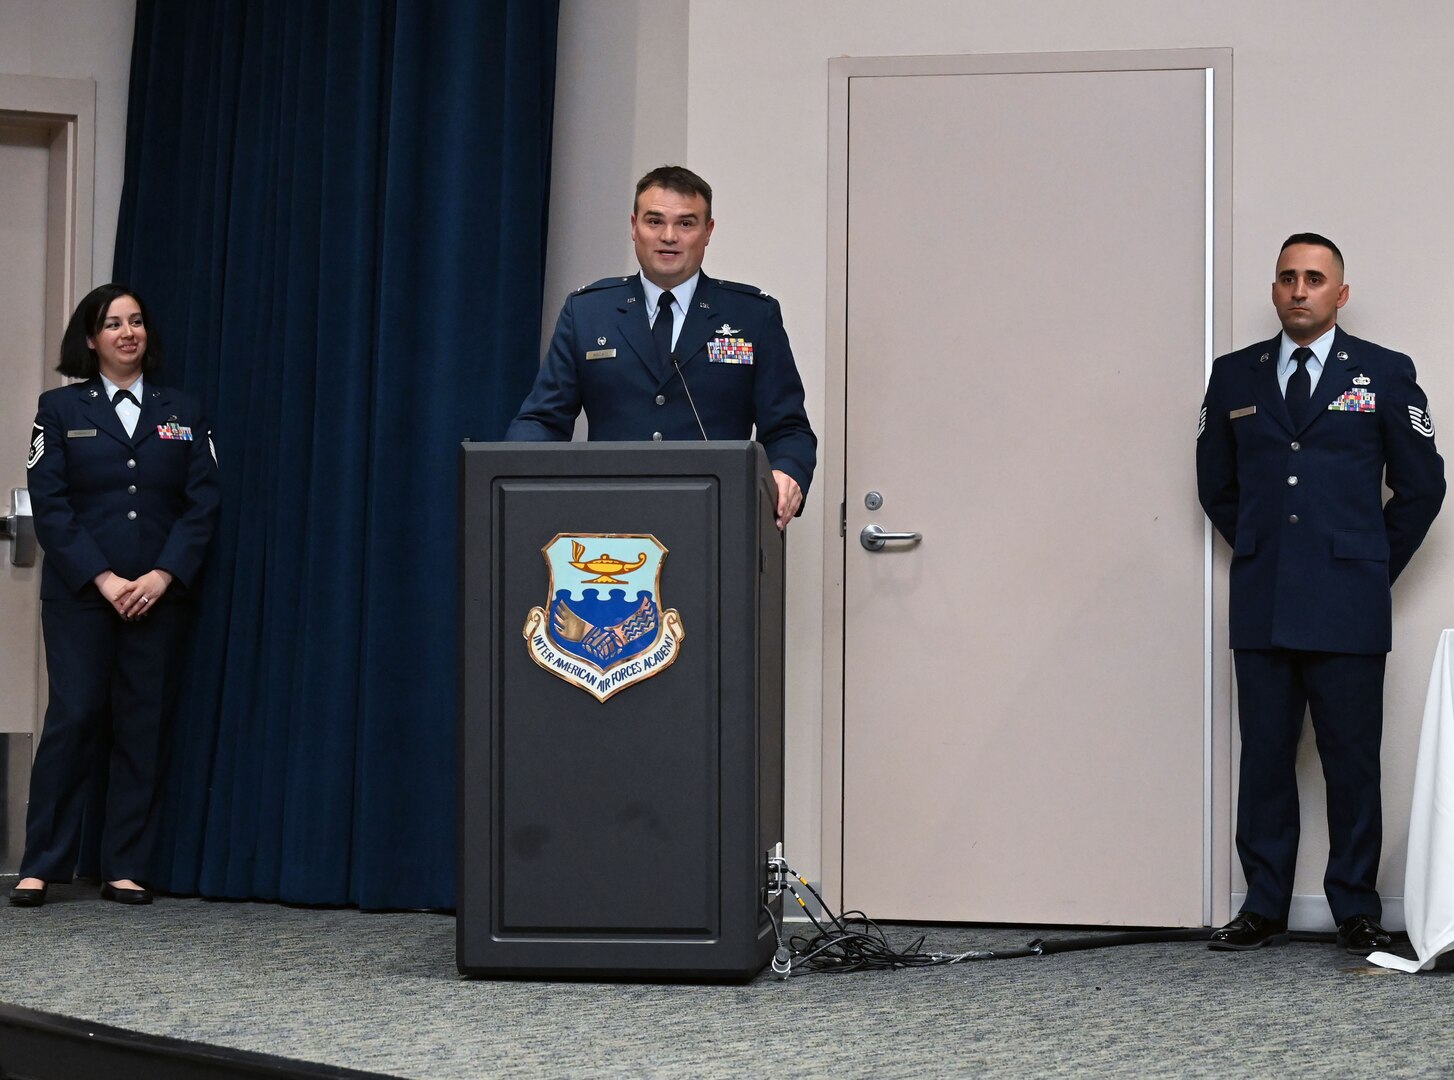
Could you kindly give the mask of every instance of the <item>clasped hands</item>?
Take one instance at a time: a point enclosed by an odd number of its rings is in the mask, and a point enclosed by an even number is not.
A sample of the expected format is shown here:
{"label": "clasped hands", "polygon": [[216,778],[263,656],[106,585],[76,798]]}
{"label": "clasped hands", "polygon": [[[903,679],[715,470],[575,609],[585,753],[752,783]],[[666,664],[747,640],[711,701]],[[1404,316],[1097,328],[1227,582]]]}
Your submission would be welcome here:
{"label": "clasped hands", "polygon": [[133,621],[142,617],[154,606],[170,585],[173,576],[163,569],[154,569],[134,580],[121,577],[108,569],[97,575],[94,581],[103,596],[124,620]]}

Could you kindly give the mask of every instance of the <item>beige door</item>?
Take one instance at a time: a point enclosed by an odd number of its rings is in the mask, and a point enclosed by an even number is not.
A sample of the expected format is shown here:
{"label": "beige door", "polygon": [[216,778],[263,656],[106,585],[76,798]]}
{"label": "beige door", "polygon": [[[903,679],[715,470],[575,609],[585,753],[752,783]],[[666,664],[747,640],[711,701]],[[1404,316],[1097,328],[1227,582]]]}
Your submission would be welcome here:
{"label": "beige door", "polygon": [[[54,370],[64,323],[81,290],[89,287],[91,264],[91,202],[94,183],[94,84],[89,81],[0,75],[0,302],[6,329],[0,340],[0,426],[0,513],[9,514],[12,488],[25,488],[27,453],[37,397],[43,389],[61,383]],[[28,567],[13,564],[9,542],[0,542],[0,718],[0,873],[14,871],[20,857],[30,758],[41,725],[45,685],[39,626],[39,561]]]}
{"label": "beige door", "polygon": [[[7,391],[0,399],[0,429],[6,433],[5,453],[0,454],[0,505],[8,512],[12,488],[26,487],[25,464],[36,400],[45,382],[45,273],[47,234],[47,196],[50,138],[44,126],[7,122],[0,113],[0,252],[0,311],[5,311],[6,330],[0,350],[0,376]],[[7,691],[0,699],[0,732],[35,732],[39,564],[25,569],[11,564],[9,545],[0,545],[0,599],[6,617],[0,621],[0,676]]]}
{"label": "beige door", "polygon": [[[1193,426],[1207,368],[1209,224],[1208,73],[1198,68],[913,74],[848,80],[843,614],[842,903],[886,919],[1159,925],[1201,925],[1207,899],[1207,536],[1192,477]],[[923,536],[866,551],[859,534],[871,527]]]}

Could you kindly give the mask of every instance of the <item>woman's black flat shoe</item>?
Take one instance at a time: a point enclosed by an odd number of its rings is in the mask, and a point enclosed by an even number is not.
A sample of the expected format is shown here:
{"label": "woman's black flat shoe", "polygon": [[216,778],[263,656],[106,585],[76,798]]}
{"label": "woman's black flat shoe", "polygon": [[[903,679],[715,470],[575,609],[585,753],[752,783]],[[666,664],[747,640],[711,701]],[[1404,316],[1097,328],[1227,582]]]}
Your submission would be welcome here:
{"label": "woman's black flat shoe", "polygon": [[118,888],[109,883],[104,883],[100,890],[100,899],[107,900],[128,905],[144,905],[153,903],[153,896],[148,890],[140,889]]}
{"label": "woman's black flat shoe", "polygon": [[12,889],[9,894],[9,905],[20,907],[39,907],[44,904],[48,886],[43,885],[39,888],[29,888],[25,889],[17,887]]}

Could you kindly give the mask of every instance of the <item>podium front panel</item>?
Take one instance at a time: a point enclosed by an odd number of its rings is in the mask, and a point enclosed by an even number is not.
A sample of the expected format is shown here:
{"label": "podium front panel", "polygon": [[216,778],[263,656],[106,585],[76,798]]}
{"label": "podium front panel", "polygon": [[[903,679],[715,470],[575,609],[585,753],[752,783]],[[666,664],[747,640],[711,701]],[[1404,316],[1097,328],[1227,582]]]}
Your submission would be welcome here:
{"label": "podium front panel", "polygon": [[[494,836],[501,853],[501,927],[508,931],[555,929],[615,929],[647,934],[716,935],[720,926],[716,870],[719,860],[720,657],[708,647],[718,612],[719,485],[712,479],[639,478],[585,485],[575,481],[500,480],[493,492],[504,550],[501,566],[540,569],[540,573],[517,572],[498,580],[497,636],[506,645],[503,656],[496,752],[501,765]],[[660,606],[684,612],[686,635],[672,667],[601,702],[540,668],[520,640],[524,613],[545,600],[546,567],[540,550],[557,534],[562,506],[567,506],[571,532],[654,534],[668,549],[660,571]]]}
{"label": "podium front panel", "polygon": [[[459,967],[466,974],[606,974],[741,978],[761,970],[775,942],[762,907],[766,850],[782,838],[781,538],[772,522],[761,449],[752,444],[466,445],[462,460],[462,571]],[[544,622],[563,634],[560,619],[636,602],[638,581],[629,568],[649,551],[658,564],[652,601],[659,616],[679,618],[680,635],[669,661],[646,677],[652,653],[619,665],[563,654],[566,636],[542,643]],[[589,683],[585,689],[543,662],[541,654]],[[623,674],[636,677],[621,687],[606,682]]]}

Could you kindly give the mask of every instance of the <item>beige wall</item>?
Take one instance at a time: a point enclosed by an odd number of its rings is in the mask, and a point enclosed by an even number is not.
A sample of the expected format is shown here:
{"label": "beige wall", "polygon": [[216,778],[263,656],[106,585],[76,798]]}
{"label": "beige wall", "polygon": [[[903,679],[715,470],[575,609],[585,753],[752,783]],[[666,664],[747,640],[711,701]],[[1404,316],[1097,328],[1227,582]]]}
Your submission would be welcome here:
{"label": "beige wall", "polygon": [[[565,125],[573,111],[589,112],[591,145],[610,148],[612,171],[602,179],[578,172],[568,180],[584,204],[664,157],[642,146],[641,125],[666,100],[686,102],[686,162],[715,184],[717,228],[707,264],[713,273],[755,282],[781,298],[816,420],[825,408],[827,60],[830,56],[1227,47],[1234,49],[1233,336],[1241,344],[1276,332],[1267,294],[1276,247],[1289,232],[1312,228],[1334,236],[1348,256],[1353,298],[1342,319],[1348,330],[1413,354],[1438,418],[1454,416],[1454,373],[1443,361],[1454,333],[1454,264],[1442,255],[1454,233],[1454,201],[1447,198],[1454,153],[1445,134],[1454,128],[1454,9],[1439,0],[1408,0],[1375,6],[1353,0],[1227,0],[1215,5],[1184,5],[1156,0],[903,0],[891,5],[874,0],[691,0],[688,13],[671,16],[668,5],[627,0],[564,0],[562,24],[603,45],[621,33],[638,45],[627,58],[576,41],[562,46],[558,121]],[[1440,521],[1398,588],[1385,758],[1388,843],[1382,884],[1386,893],[1401,894],[1406,814],[1420,712],[1436,631],[1454,620],[1454,515]],[[817,874],[819,851],[821,543],[830,494],[819,490],[792,534],[788,714],[788,845],[795,864]],[[612,271],[630,258],[623,231],[604,240],[563,237],[560,213],[552,221],[552,259],[568,259],[581,280]],[[1304,761],[1308,836],[1299,893],[1319,892],[1322,795],[1312,759]],[[1076,288],[1073,252],[1049,288]],[[685,83],[676,36],[686,19]],[[664,18],[669,29],[651,45],[647,29]],[[678,149],[669,131],[657,130],[658,147]],[[1446,448],[1454,446],[1453,419],[1443,431]],[[1198,403],[1187,402],[1189,430]],[[1184,467],[1192,484],[1190,443]]]}
{"label": "beige wall", "polygon": [[110,280],[124,167],[125,128],[135,0],[0,0],[0,73],[22,75],[94,79],[96,84],[96,172],[92,264],[95,285]]}

